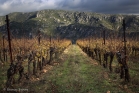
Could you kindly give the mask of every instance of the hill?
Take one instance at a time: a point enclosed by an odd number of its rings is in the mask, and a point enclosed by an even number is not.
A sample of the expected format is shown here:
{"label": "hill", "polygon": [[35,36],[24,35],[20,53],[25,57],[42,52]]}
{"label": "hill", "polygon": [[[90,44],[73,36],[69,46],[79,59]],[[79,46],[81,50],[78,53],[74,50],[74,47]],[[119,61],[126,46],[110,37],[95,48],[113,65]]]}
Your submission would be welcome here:
{"label": "hill", "polygon": [[[59,36],[63,38],[70,38],[74,39],[91,36],[94,35],[101,36],[101,35],[104,30],[108,32],[114,32],[118,33],[122,31],[122,19],[125,18],[126,22],[127,29],[126,30],[129,34],[130,32],[133,37],[133,33],[135,33],[139,32],[138,30],[139,20],[139,16],[137,15],[119,15],[121,14],[114,15],[106,14],[102,14],[87,12],[70,11],[58,10],[44,10],[40,11],[32,12],[25,13],[17,12],[9,14],[10,24],[10,29],[14,35],[19,36],[24,34],[28,37],[29,33],[33,33],[34,34],[39,30],[48,35]],[[0,16],[0,31],[2,32],[6,31],[5,26],[5,16]]]}

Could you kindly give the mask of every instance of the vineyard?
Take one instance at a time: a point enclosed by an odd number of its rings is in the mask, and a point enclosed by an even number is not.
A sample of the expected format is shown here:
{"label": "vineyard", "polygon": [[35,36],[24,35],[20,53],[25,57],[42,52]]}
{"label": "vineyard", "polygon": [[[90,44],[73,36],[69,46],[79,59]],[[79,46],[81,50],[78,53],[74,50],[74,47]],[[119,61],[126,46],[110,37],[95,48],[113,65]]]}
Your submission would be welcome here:
{"label": "vineyard", "polygon": [[[139,72],[138,74],[139,68],[139,44],[138,39],[134,40],[130,38],[126,38],[125,33],[122,38],[114,37],[110,36],[106,37],[104,32],[104,36],[100,38],[94,37],[90,37],[86,38],[78,39],[74,45],[72,44],[71,40],[66,39],[54,38],[50,36],[45,38],[39,30],[35,37],[29,38],[21,37],[23,38],[17,38],[10,35],[9,31],[9,27],[7,24],[7,29],[8,35],[0,35],[0,67],[1,65],[0,72],[0,89],[2,93],[10,93],[7,91],[11,91],[14,93],[18,93],[22,92],[15,89],[23,87],[28,90],[27,93],[37,93],[41,91],[42,93],[46,92],[47,93],[78,93],[76,92],[83,93],[109,93],[115,91],[117,91],[113,93],[138,93],[139,91],[138,86],[139,88],[139,78],[138,80]],[[36,84],[40,84],[41,88],[34,86]],[[38,80],[37,83],[34,83],[33,80]],[[47,88],[44,86],[46,84]],[[41,84],[44,83],[44,85]],[[123,27],[124,29],[124,24]],[[99,87],[104,87],[102,88]]]}
{"label": "vineyard", "polygon": [[[125,52],[124,48],[124,44],[123,41],[116,39],[109,39],[105,40],[105,44],[103,38],[96,39],[94,38],[86,38],[88,39],[83,39],[77,40],[77,44],[82,50],[83,51],[90,57],[93,59],[97,60],[99,63],[101,65],[105,68],[109,67],[109,71],[112,72],[114,69],[115,71],[116,73],[120,73],[120,78],[124,78],[125,75],[125,82],[126,81],[130,82],[130,78],[129,73],[124,72],[124,70],[128,70],[128,64],[129,64],[131,63],[126,63],[130,61],[131,62],[133,61],[132,58],[137,58],[139,53],[139,43],[136,41],[131,40],[127,40],[126,55],[125,57],[124,52]],[[117,65],[116,67],[115,65],[115,68],[112,67],[112,65],[115,60]],[[126,76],[126,74],[127,74],[129,75]],[[125,63],[124,63],[125,61],[127,62]],[[125,58],[126,56],[126,60]]]}
{"label": "vineyard", "polygon": [[[23,80],[23,78],[29,79],[31,75],[37,75],[37,72],[43,70],[43,67],[47,65],[45,64],[51,64],[51,63],[54,58],[58,58],[58,57],[71,43],[71,41],[70,40],[62,39],[52,39],[51,36],[48,38],[40,38],[42,37],[40,31],[38,31],[38,35],[35,37],[31,39],[24,38],[18,39],[15,38],[11,39],[9,34],[8,32],[8,37],[6,40],[5,36],[1,37],[2,38],[0,42],[1,46],[0,47],[0,59],[2,68],[8,65],[10,65],[10,67],[7,71],[7,76],[6,87],[12,87],[13,84],[18,82],[18,83]],[[14,75],[18,73],[20,73],[16,76]],[[7,40],[8,38],[9,40]],[[10,40],[10,42],[8,41]],[[10,57],[9,55],[10,53]]]}

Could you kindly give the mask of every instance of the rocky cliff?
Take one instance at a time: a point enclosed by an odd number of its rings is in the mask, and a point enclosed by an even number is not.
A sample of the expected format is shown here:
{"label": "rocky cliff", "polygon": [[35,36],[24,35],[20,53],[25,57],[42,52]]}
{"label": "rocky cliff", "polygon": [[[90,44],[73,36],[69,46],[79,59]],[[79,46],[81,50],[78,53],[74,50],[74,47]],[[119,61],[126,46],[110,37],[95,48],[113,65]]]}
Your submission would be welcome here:
{"label": "rocky cliff", "polygon": [[[92,35],[101,36],[103,31],[105,30],[106,32],[111,33],[111,32],[118,33],[122,32],[122,20],[125,19],[126,21],[126,29],[127,33],[135,33],[139,32],[139,16],[135,15],[124,15],[116,14],[118,15],[102,14],[86,12],[69,11],[57,10],[41,10],[43,11],[30,12],[26,13],[22,13],[18,12],[9,14],[10,24],[10,29],[13,34],[18,36],[23,35],[23,33],[27,35],[30,33],[32,33],[34,34],[39,30],[45,34],[50,35],[50,34],[54,36],[59,36],[63,38],[78,38],[92,36]],[[2,32],[6,31],[5,22],[5,16],[1,16],[0,19],[0,32]]]}

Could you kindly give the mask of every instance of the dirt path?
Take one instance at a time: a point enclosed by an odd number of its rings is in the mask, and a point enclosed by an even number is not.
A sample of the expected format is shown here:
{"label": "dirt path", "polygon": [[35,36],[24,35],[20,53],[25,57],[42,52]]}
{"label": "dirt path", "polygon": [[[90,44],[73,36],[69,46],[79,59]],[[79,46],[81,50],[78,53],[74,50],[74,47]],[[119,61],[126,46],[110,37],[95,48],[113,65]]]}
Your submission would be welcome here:
{"label": "dirt path", "polygon": [[[30,90],[28,91],[32,91],[35,93],[110,93],[111,91],[115,93],[124,93],[121,89],[116,82],[117,79],[116,79],[114,75],[110,75],[106,72],[109,72],[101,66],[97,64],[97,62],[88,57],[77,45],[72,45],[67,48],[57,61],[57,62],[53,63],[56,65],[52,66],[46,66],[46,73],[45,73],[35,81],[34,82],[30,82],[25,86]],[[115,78],[115,81],[112,80],[111,79],[111,78]],[[50,69],[51,70],[47,71],[49,67]]]}

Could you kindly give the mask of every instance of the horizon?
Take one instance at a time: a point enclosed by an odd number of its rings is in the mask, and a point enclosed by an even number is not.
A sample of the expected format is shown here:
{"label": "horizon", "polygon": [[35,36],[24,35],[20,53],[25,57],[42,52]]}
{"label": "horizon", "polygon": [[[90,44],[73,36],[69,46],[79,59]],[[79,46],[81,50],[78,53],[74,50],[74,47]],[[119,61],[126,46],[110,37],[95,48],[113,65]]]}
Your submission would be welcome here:
{"label": "horizon", "polygon": [[62,11],[75,12],[79,12],[92,13],[100,14],[113,15],[132,15],[139,16],[139,12],[138,14],[130,13],[103,13],[95,12],[87,11],[73,10],[66,10],[62,9],[64,10],[60,9],[43,9],[41,10],[40,10],[36,11],[38,10],[34,11],[22,12],[19,11],[15,12],[11,12],[4,15],[0,15],[1,17],[4,16],[15,13],[24,13],[22,14],[26,13],[30,13],[42,11],[54,10],[55,11]]}

